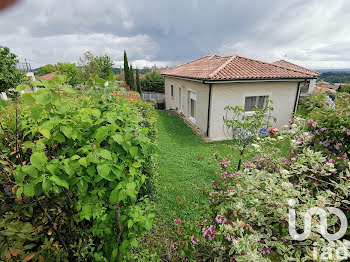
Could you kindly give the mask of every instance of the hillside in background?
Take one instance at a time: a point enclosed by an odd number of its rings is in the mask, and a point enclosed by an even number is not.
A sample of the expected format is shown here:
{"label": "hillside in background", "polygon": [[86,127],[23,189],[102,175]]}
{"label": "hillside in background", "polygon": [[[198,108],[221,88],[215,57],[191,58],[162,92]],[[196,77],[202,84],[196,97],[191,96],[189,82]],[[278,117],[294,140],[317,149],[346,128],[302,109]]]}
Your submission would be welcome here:
{"label": "hillside in background", "polygon": [[[322,74],[319,78],[319,80],[323,80],[330,83],[350,83],[350,71],[346,71],[348,72],[322,72]],[[319,71],[320,73],[320,70]]]}

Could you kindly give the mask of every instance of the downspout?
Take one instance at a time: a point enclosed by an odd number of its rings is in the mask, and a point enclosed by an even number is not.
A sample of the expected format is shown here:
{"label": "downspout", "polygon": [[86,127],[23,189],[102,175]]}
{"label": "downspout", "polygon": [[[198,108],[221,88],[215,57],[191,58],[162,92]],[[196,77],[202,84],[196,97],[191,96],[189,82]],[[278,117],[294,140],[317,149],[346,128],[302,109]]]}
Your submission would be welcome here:
{"label": "downspout", "polygon": [[209,137],[210,122],[210,118],[211,104],[211,99],[212,85],[213,84],[209,83],[209,87],[208,102],[208,108],[207,123],[207,127],[206,136]]}
{"label": "downspout", "polygon": [[297,90],[295,100],[293,112],[293,116],[294,115],[296,114],[297,106],[299,98],[300,92],[300,83],[302,82],[298,82]]}

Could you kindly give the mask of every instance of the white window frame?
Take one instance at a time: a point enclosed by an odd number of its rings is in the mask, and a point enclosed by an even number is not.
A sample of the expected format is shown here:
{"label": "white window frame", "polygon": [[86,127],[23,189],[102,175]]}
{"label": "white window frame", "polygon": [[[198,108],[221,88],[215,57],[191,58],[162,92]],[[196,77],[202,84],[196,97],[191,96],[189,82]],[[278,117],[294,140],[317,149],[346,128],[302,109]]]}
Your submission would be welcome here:
{"label": "white window frame", "polygon": [[[197,96],[196,92],[191,91],[193,90],[188,90],[188,113],[189,117],[188,118],[191,122],[196,123],[197,104]],[[193,113],[194,117],[192,117],[191,112],[191,100],[194,100],[195,102],[194,112]]]}
{"label": "white window frame", "polygon": [[[270,94],[249,94],[244,96],[244,101],[243,108],[245,108],[246,98],[249,97],[257,97],[257,98],[261,96],[262,96],[266,97],[264,102],[264,106],[263,107],[267,106],[266,105],[266,98],[268,99],[270,98]],[[252,110],[250,111],[245,111],[246,114],[252,114],[255,112]],[[258,101],[258,99],[256,99],[256,104]],[[254,105],[257,106],[257,104]]]}
{"label": "white window frame", "polygon": [[170,96],[173,100],[174,98],[174,84],[170,84]]}

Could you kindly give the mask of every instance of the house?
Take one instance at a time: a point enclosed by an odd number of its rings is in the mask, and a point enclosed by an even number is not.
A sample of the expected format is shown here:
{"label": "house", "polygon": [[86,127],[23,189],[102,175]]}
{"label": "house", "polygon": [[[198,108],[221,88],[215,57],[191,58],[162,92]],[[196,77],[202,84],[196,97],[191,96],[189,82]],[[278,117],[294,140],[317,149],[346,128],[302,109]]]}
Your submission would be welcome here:
{"label": "house", "polygon": [[236,55],[228,56],[212,55],[201,58],[168,70],[162,73],[165,79],[165,101],[167,110],[175,110],[181,114],[211,140],[222,140],[227,139],[224,130],[223,116],[225,115],[225,106],[243,106],[248,115],[255,106],[262,108],[267,98],[273,101],[274,111],[273,113],[277,120],[273,127],[279,127],[287,123],[293,113],[295,113],[302,87],[304,93],[311,92],[313,88],[319,73],[299,66],[283,60],[272,63],[264,62]]}
{"label": "house", "polygon": [[56,72],[54,72],[38,77],[39,80],[52,80],[53,76],[57,75],[56,74]]}

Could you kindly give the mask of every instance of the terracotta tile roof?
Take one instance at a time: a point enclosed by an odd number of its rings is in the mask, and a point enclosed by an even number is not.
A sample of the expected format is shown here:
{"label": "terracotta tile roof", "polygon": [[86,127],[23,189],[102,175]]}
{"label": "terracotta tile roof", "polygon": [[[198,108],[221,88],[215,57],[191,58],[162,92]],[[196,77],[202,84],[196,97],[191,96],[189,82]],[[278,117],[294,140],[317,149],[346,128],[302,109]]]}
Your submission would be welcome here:
{"label": "terracotta tile roof", "polygon": [[52,80],[53,76],[57,75],[56,74],[56,72],[54,72],[38,77],[38,79],[43,80]]}
{"label": "terracotta tile roof", "polygon": [[208,80],[253,79],[297,78],[313,78],[317,76],[313,73],[300,71],[275,64],[260,61],[240,56],[239,55],[227,56],[212,55],[201,58],[179,66],[161,73],[165,75],[183,77],[188,78]]}
{"label": "terracotta tile roof", "polygon": [[280,60],[272,63],[274,64],[288,68],[298,71],[315,75],[316,76],[320,76],[321,74],[321,73],[308,69],[292,63],[284,60]]}

